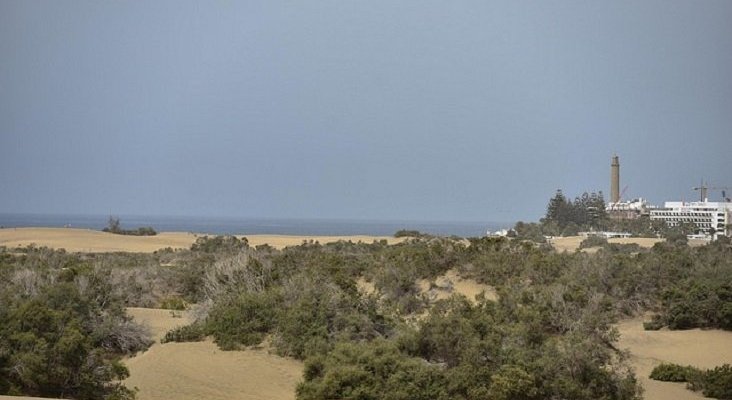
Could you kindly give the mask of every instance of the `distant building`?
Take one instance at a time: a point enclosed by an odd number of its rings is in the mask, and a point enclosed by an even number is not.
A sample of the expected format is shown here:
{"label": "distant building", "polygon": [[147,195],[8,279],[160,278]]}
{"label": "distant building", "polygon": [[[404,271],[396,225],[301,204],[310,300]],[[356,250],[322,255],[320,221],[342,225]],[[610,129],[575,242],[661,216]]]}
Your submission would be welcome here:
{"label": "distant building", "polygon": [[714,229],[714,236],[724,235],[725,236],[730,236],[730,224],[732,221],[732,202],[710,202],[706,201],[692,202],[665,202],[664,207],[650,210],[650,216],[651,220],[661,220],[665,222],[667,226],[672,227],[677,226],[682,223],[693,223],[699,233],[708,234]]}
{"label": "distant building", "polygon": [[591,231],[587,232],[581,232],[578,234],[582,237],[588,237],[593,236],[602,237],[607,239],[614,238],[630,238],[632,235],[628,232],[623,232],[601,231]]}
{"label": "distant building", "polygon": [[509,230],[504,228],[494,232],[488,231],[487,232],[487,236],[490,237],[504,237],[508,236],[509,232]]}
{"label": "distant building", "polygon": [[652,207],[644,198],[639,198],[628,201],[609,202],[607,205],[606,210],[609,217],[613,219],[636,219],[642,216],[648,216],[649,212]]}

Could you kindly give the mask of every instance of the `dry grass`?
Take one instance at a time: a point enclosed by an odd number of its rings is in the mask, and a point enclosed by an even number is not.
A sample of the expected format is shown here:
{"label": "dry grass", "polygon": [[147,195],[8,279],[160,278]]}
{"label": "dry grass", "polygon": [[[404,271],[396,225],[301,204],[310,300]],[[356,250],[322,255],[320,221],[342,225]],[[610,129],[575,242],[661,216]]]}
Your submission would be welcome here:
{"label": "dry grass", "polygon": [[[302,375],[302,362],[269,354],[266,350],[260,349],[241,351],[220,351],[212,341],[203,342],[155,344],[146,352],[125,360],[131,375],[124,383],[131,388],[136,387],[140,390],[137,396],[138,400],[197,399],[248,399],[277,400],[294,399],[296,386]],[[187,323],[189,318],[185,315],[180,318],[173,317],[168,310],[134,308],[128,311],[136,320],[145,322],[151,327],[154,335],[160,338],[171,328]]]}
{"label": "dry grass", "polygon": [[631,360],[638,378],[645,389],[644,398],[648,400],[679,400],[704,398],[701,394],[687,390],[684,383],[661,382],[649,379],[648,377],[653,368],[662,362],[669,362],[684,365],[691,365],[705,369],[732,362],[732,332],[717,330],[703,330],[697,329],[681,331],[662,330],[658,331],[643,331],[642,317],[629,320],[623,321],[617,326],[621,334],[619,347],[630,350],[632,355]]}
{"label": "dry grass", "polygon": [[[65,249],[70,252],[115,252],[119,251],[148,253],[168,247],[176,249],[189,248],[199,235],[182,232],[162,232],[154,236],[139,236],[119,235],[86,229],[64,228],[5,228],[0,230],[0,246],[11,248],[33,244],[56,249]],[[322,244],[343,240],[347,241],[371,243],[375,240],[385,240],[389,243],[399,243],[406,239],[382,236],[353,235],[349,236],[301,236],[279,235],[246,235],[251,246],[266,244],[278,249],[290,246],[300,245],[305,241],[316,241]]]}

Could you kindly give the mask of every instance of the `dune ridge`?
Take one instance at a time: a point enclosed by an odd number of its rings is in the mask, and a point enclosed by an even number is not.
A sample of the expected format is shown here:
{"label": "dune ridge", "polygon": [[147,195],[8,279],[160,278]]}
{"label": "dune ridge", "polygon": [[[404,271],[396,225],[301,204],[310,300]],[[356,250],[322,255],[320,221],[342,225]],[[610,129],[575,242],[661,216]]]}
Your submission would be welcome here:
{"label": "dune ridge", "polygon": [[[208,235],[183,232],[161,232],[154,236],[138,236],[120,235],[87,229],[69,228],[34,228],[6,228],[0,229],[0,246],[11,248],[27,246],[33,244],[37,246],[61,249],[71,252],[134,252],[149,253],[165,248],[182,249],[189,248],[198,237]],[[240,238],[246,237],[251,246],[256,246],[266,244],[278,249],[290,246],[297,246],[306,241],[312,241],[324,244],[342,240],[347,241],[370,243],[374,241],[385,240],[389,243],[398,243],[407,239],[384,236],[355,235],[333,236],[272,235],[235,235]]]}

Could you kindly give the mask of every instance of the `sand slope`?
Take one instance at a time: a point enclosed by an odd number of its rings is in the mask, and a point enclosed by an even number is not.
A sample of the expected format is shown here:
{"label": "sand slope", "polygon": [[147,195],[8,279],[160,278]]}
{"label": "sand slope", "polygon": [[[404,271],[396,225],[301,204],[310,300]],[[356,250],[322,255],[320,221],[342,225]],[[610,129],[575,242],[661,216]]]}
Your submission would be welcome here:
{"label": "sand slope", "polygon": [[[58,249],[63,248],[70,252],[114,252],[118,251],[133,252],[150,252],[169,247],[176,249],[189,248],[195,241],[198,236],[206,236],[183,232],[162,232],[154,236],[135,236],[119,235],[86,229],[66,228],[5,228],[0,230],[0,246],[11,248],[33,244]],[[252,246],[268,244],[277,249],[299,245],[306,241],[312,240],[323,244],[343,240],[347,241],[371,243],[375,240],[385,240],[389,243],[398,243],[406,239],[393,237],[356,235],[348,236],[300,236],[278,235],[247,235],[242,237],[246,237]]]}
{"label": "sand slope", "polygon": [[[549,243],[559,252],[565,251],[572,252],[579,248],[580,244],[585,238],[580,236],[569,236],[567,237],[556,237],[549,240]],[[648,238],[613,238],[608,240],[609,243],[624,244],[631,244],[635,243],[642,247],[648,248],[652,247],[656,243],[664,241],[666,239]]]}
{"label": "sand slope", "polygon": [[642,317],[630,320],[622,321],[618,326],[621,336],[619,343],[620,348],[629,349],[632,354],[631,361],[634,367],[638,378],[645,389],[644,398],[650,400],[674,400],[697,399],[704,398],[701,394],[687,390],[685,384],[655,381],[647,378],[654,367],[662,362],[669,362],[685,365],[691,365],[706,369],[732,362],[732,332],[717,330],[702,330],[698,329],[682,331],[643,331]]}
{"label": "sand slope", "polygon": [[342,241],[347,241],[369,243],[376,241],[385,240],[390,244],[401,243],[409,238],[397,238],[389,236],[375,236],[361,235],[339,236],[307,236],[285,235],[246,235],[238,237],[246,237],[251,247],[266,244],[278,249],[281,249],[285,247],[301,245],[305,241],[312,241],[324,244]]}
{"label": "sand slope", "polygon": [[454,292],[466,296],[471,302],[476,303],[476,296],[481,293],[484,293],[485,297],[490,300],[497,300],[498,296],[494,288],[488,285],[479,283],[472,279],[464,279],[454,270],[449,270],[443,275],[438,277],[434,280],[436,287],[431,289],[429,281],[423,279],[416,282],[422,292],[427,294],[431,301],[449,298]]}
{"label": "sand slope", "polygon": [[[294,399],[296,386],[302,375],[302,362],[269,354],[265,350],[221,351],[210,341],[203,342],[155,344],[146,352],[124,361],[130,371],[130,377],[123,383],[130,388],[138,387],[138,400],[197,399],[248,399],[277,400]],[[134,308],[127,311],[138,320],[148,324],[157,338],[162,337],[170,328],[187,323],[187,318],[174,318],[168,310]]]}
{"label": "sand slope", "polygon": [[167,247],[178,248],[188,248],[195,240],[195,236],[189,233],[175,232],[163,232],[153,236],[135,236],[119,235],[86,229],[64,228],[5,228],[0,230],[0,246],[12,247],[25,246],[32,244],[58,249],[63,248],[70,252],[113,252],[117,251],[140,252],[150,252]]}

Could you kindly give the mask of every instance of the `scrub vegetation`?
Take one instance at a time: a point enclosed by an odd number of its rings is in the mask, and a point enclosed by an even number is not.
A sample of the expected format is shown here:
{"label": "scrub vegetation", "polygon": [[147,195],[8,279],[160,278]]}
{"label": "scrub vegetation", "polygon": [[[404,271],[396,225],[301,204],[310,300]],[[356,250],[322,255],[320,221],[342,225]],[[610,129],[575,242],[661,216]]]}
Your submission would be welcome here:
{"label": "scrub vegetation", "polygon": [[[150,343],[148,334],[125,315],[125,307],[189,308],[196,322],[169,332],[162,341],[196,341],[211,337],[224,351],[264,345],[280,355],[305,360],[305,373],[296,393],[299,399],[516,399],[572,398],[577,399],[638,399],[640,390],[625,353],[616,347],[617,332],[613,325],[620,318],[651,310],[656,316],[647,323],[652,328],[686,329],[695,327],[732,329],[732,249],[725,239],[700,247],[661,242],[650,249],[603,244],[596,253],[559,253],[545,245],[509,238],[445,238],[422,235],[396,245],[338,242],[325,245],[310,243],[279,250],[266,246],[251,248],[246,241],[232,237],[202,237],[188,250],[164,250],[151,254],[116,253],[75,254],[34,247],[0,251],[0,300],[0,393],[79,398],[131,398],[135,394],[118,383],[127,373],[119,358],[145,349]],[[419,280],[432,281],[450,271],[496,288],[498,299],[468,299],[458,294],[434,302],[420,289]],[[374,291],[359,289],[361,281],[370,282]]]}
{"label": "scrub vegetation", "polygon": [[732,366],[725,364],[721,366],[706,370],[701,370],[691,366],[682,366],[675,364],[669,364],[663,363],[654,368],[649,377],[655,380],[673,382],[686,382],[688,390],[699,391],[706,397],[721,399],[732,399]]}
{"label": "scrub vegetation", "polygon": [[139,236],[154,236],[158,233],[151,227],[140,227],[132,230],[122,229],[119,218],[110,216],[108,220],[108,226],[102,229],[103,232],[105,232],[122,235]]}

